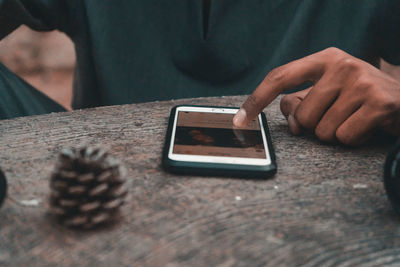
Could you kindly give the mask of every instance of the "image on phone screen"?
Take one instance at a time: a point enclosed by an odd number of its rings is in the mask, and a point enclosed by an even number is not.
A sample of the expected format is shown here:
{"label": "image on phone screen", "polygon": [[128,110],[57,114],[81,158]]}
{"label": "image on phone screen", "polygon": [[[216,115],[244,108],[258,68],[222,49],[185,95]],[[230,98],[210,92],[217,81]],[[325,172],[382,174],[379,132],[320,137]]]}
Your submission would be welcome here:
{"label": "image on phone screen", "polygon": [[[178,110],[172,138],[170,155],[178,156],[182,159],[204,160],[210,162],[221,160],[225,163],[266,164],[270,163],[267,144],[263,127],[259,124],[262,122],[260,118],[253,120],[250,124],[242,128],[233,127],[233,118],[238,109],[226,109],[220,112],[196,111]],[[227,158],[234,159],[230,162]],[[194,158],[190,156],[198,156],[200,157]]]}

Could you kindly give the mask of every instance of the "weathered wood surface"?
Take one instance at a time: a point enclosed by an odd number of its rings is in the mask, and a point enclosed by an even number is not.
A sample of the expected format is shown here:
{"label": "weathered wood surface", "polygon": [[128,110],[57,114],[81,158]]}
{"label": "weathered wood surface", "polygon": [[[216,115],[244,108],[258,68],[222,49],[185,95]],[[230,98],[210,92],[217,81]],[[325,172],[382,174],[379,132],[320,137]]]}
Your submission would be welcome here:
{"label": "weathered wood surface", "polygon": [[[177,104],[202,104],[238,106],[245,98],[237,97],[207,98],[118,106],[0,121],[0,164],[9,181],[9,196],[0,211],[0,265],[16,266],[79,265],[113,266],[117,265],[134,266],[187,265],[220,266],[260,266],[264,265],[307,266],[336,265],[352,266],[362,264],[378,265],[389,264],[400,264],[400,221],[391,208],[384,192],[382,181],[382,169],[388,144],[372,143],[357,149],[322,144],[312,136],[294,137],[288,133],[285,120],[279,111],[279,102],[275,101],[266,111],[276,152],[279,169],[275,177],[269,180],[250,180],[177,176],[165,173],[160,166],[163,142],[170,108]],[[123,209],[124,219],[119,225],[88,232],[72,231],[54,224],[47,214],[48,180],[59,150],[64,147],[78,145],[84,143],[109,147],[112,155],[121,159],[128,170],[130,199]],[[39,200],[39,206],[24,201]]]}

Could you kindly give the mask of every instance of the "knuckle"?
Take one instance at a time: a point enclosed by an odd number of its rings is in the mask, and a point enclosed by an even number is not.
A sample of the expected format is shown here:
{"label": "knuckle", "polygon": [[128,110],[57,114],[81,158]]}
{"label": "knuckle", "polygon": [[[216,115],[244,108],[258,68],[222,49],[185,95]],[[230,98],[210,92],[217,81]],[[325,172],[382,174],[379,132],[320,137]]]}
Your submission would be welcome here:
{"label": "knuckle", "polygon": [[373,79],[367,76],[363,75],[359,77],[355,83],[354,88],[355,86],[355,90],[356,88],[358,92],[365,92],[374,88],[375,88],[374,81]]}
{"label": "knuckle", "polygon": [[381,96],[381,97],[377,99],[376,103],[378,104],[380,109],[385,113],[388,114],[397,113],[400,109],[400,103],[398,103],[394,98],[384,95],[386,96]]}
{"label": "knuckle", "polygon": [[355,58],[349,57],[342,57],[336,62],[336,66],[340,71],[345,72],[347,73],[356,71],[360,69],[360,64]]}
{"label": "knuckle", "polygon": [[296,96],[292,95],[293,94],[289,94],[284,96],[283,96],[280,103],[280,108],[282,112],[289,110],[290,107],[295,100]]}
{"label": "knuckle", "polygon": [[344,54],[344,51],[343,51],[336,47],[329,47],[322,51],[325,53],[325,54],[331,57],[333,57],[340,56]]}
{"label": "knuckle", "polygon": [[295,118],[302,127],[308,130],[312,130],[314,129],[316,125],[315,124],[312,120],[310,114],[307,113],[309,112],[302,110],[304,109],[299,108],[295,113],[294,116]]}
{"label": "knuckle", "polygon": [[282,98],[280,102],[280,109],[283,115],[284,114],[286,117],[288,114],[289,109],[290,105],[290,101],[287,98],[287,96],[286,96]]}
{"label": "knuckle", "polygon": [[342,143],[350,146],[355,145],[355,141],[352,134],[348,131],[341,128],[339,128],[336,132],[336,138]]}
{"label": "knuckle", "polygon": [[318,125],[315,130],[315,134],[319,140],[323,141],[324,142],[334,142],[335,140],[335,135],[325,128],[322,127]]}
{"label": "knuckle", "polygon": [[282,67],[279,67],[272,70],[268,73],[266,77],[263,81],[264,83],[268,83],[272,82],[273,83],[278,83],[285,79],[285,75],[286,77],[285,72]]}
{"label": "knuckle", "polygon": [[384,92],[384,90],[376,88],[375,86],[370,86],[370,88],[374,88],[368,97],[369,108],[370,106],[371,110],[383,115],[384,116],[389,116],[393,114],[396,114],[400,112],[400,102],[390,94]]}
{"label": "knuckle", "polygon": [[282,96],[281,103],[281,110],[282,108],[283,107],[287,107],[291,105],[295,100],[297,97],[295,95],[291,94],[287,95],[286,94],[283,98]]}

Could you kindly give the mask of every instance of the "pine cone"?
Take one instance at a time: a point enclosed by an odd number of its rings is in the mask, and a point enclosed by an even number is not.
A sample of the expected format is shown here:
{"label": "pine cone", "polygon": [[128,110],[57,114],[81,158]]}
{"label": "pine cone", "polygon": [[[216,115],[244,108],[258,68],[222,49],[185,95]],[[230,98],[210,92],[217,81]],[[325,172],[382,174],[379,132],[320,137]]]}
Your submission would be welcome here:
{"label": "pine cone", "polygon": [[92,228],[98,225],[111,222],[118,218],[119,208],[123,205],[127,192],[125,185],[125,180],[122,176],[122,169],[119,165],[119,162],[109,156],[106,151],[98,148],[86,147],[76,149],[72,148],[63,150],[60,154],[58,163],[51,177],[50,184],[51,191],[50,198],[50,211],[61,224],[71,227],[83,228],[87,229]]}

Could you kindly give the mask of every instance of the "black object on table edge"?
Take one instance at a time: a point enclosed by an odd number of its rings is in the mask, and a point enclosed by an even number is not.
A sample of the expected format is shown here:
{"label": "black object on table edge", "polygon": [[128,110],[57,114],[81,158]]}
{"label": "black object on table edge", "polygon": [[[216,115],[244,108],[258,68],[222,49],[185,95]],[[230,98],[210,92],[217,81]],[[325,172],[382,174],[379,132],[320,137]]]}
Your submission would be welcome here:
{"label": "black object on table edge", "polygon": [[1,170],[0,168],[0,207],[1,207],[6,195],[7,188],[7,184],[5,176]]}
{"label": "black object on table edge", "polygon": [[393,207],[398,214],[400,214],[400,138],[394,147],[389,153],[386,160],[384,174],[384,185],[389,199]]}

